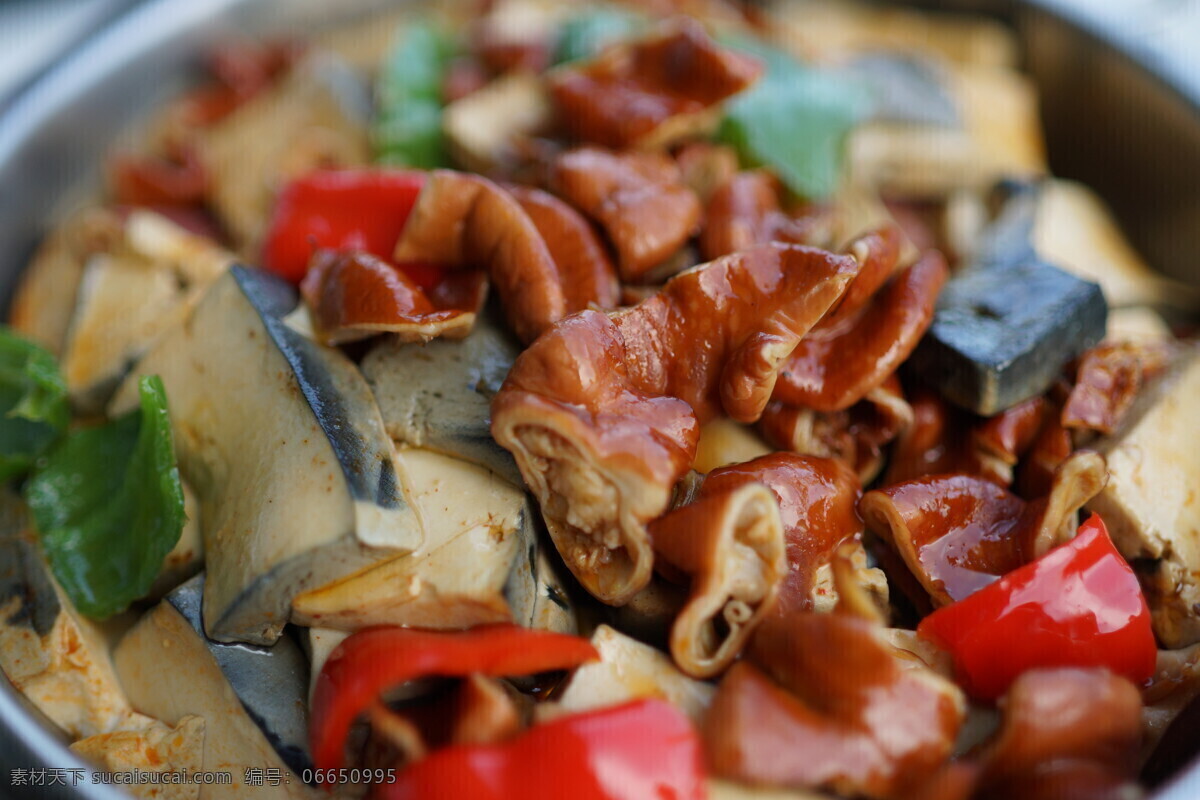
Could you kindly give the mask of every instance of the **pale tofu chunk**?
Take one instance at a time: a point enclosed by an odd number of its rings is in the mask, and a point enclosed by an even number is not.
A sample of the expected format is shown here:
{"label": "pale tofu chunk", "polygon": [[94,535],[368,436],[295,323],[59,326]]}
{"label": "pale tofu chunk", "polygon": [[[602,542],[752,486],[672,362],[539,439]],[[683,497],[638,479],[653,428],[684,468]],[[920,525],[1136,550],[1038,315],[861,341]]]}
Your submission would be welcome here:
{"label": "pale tofu chunk", "polygon": [[62,369],[75,406],[87,409],[101,408],[128,368],[161,333],[181,318],[183,309],[180,293],[173,274],[139,259],[99,253],[88,261],[79,290],[79,299],[62,362]]}
{"label": "pale tofu chunk", "polygon": [[11,305],[9,322],[18,332],[42,346],[56,356],[60,356],[66,343],[67,332],[75,309],[78,289],[87,260],[93,254],[107,250],[120,234],[120,224],[116,216],[107,210],[91,208],[72,215],[58,225],[43,242],[22,275]]}
{"label": "pale tofu chunk", "polygon": [[964,65],[947,72],[948,89],[960,116],[960,125],[945,126],[876,120],[857,127],[851,136],[848,158],[853,179],[878,188],[884,193],[919,197],[944,198],[961,189],[982,190],[1001,178],[1041,176],[1047,170],[1035,89],[1029,79],[1014,70]]}
{"label": "pale tofu chunk", "polygon": [[586,664],[577,669],[566,689],[555,701],[537,706],[536,712],[542,721],[566,714],[617,705],[637,699],[654,698],[668,700],[699,723],[712,698],[716,686],[685,676],[665,653],[629,637],[606,625],[600,625],[590,640],[601,656],[599,661]]}
{"label": "pale tofu chunk", "polygon": [[214,174],[210,201],[243,253],[256,255],[275,193],[292,178],[317,167],[356,166],[368,163],[370,155],[366,126],[370,103],[369,93],[358,74],[341,61],[329,56],[313,56],[296,66],[280,84],[247,103],[203,134],[200,144],[202,158]]}
{"label": "pale tofu chunk", "polygon": [[1016,67],[1018,47],[1013,31],[996,21],[977,16],[943,15],[858,2],[843,2],[839,0],[778,0],[770,5],[770,29],[784,42],[806,57],[815,57],[822,60],[840,60],[850,54],[879,50],[903,50],[936,55],[958,64],[975,64],[990,67]]}
{"label": "pale tofu chunk", "polygon": [[233,256],[207,238],[190,233],[164,217],[148,211],[134,211],[120,227],[108,249],[90,256],[82,275],[62,357],[62,369],[74,407],[84,413],[99,413],[129,368],[171,327],[180,323],[210,284],[233,262]]}
{"label": "pale tofu chunk", "polygon": [[699,472],[706,473],[723,466],[746,462],[773,451],[753,429],[725,417],[720,417],[702,425],[693,468]]}
{"label": "pale tofu chunk", "polygon": [[1101,514],[1118,548],[1126,558],[1137,561],[1152,612],[1155,631],[1160,641],[1169,648],[1180,648],[1200,641],[1200,401],[1200,353],[1190,348],[1168,375],[1143,391],[1121,431],[1099,442],[1096,447],[1107,460],[1109,481],[1088,507]]}
{"label": "pale tofu chunk", "polygon": [[78,615],[52,576],[28,527],[12,515],[19,513],[9,502],[0,507],[0,618],[0,665],[9,679],[42,713],[61,728],[72,740],[108,732],[119,726],[132,710],[115,674],[105,638],[95,625]]}
{"label": "pale tofu chunk", "polygon": [[1187,310],[1200,309],[1200,289],[1164,277],[1149,267],[1128,242],[1103,201],[1088,187],[1072,181],[1052,180],[1041,185],[1034,234],[1035,248],[1049,261],[1080,276],[1099,283],[1111,308],[1145,305],[1158,305]]}
{"label": "pale tofu chunk", "polygon": [[514,71],[496,79],[480,89],[446,106],[443,112],[443,128],[448,146],[456,161],[465,169],[486,173],[502,163],[511,152],[517,139],[535,132],[547,124],[552,113],[543,82],[539,76],[530,72]]}
{"label": "pale tofu chunk", "polygon": [[299,624],[349,630],[376,624],[399,624],[438,628],[458,628],[509,620],[511,615],[503,590],[520,549],[518,530],[525,498],[522,491],[480,466],[418,448],[401,448],[396,455],[396,470],[410,488],[410,500],[425,531],[425,541],[418,550],[298,595],[292,603],[292,619]]}
{"label": "pale tofu chunk", "polygon": [[[194,715],[184,716],[174,728],[154,719],[135,714],[124,729],[88,737],[71,745],[72,750],[106,772],[139,772],[150,773],[179,772],[190,774],[201,771],[205,729],[204,719]],[[135,797],[159,800],[199,800],[201,784],[141,781],[125,787]]]}
{"label": "pale tofu chunk", "polygon": [[322,668],[335,648],[351,634],[346,631],[313,627],[305,630],[305,642],[310,664],[309,699],[311,704],[312,695],[318,677]]}
{"label": "pale tofu chunk", "polygon": [[1171,331],[1161,315],[1152,309],[1140,306],[1110,309],[1107,320],[1105,342],[1125,342],[1142,343],[1165,342],[1173,339]]}

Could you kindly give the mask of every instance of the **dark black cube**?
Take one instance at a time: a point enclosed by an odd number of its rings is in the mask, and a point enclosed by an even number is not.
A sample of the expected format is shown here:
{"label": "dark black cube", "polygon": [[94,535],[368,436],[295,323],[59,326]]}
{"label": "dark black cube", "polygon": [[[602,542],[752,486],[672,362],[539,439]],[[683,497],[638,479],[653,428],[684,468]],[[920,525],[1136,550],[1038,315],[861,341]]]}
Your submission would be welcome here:
{"label": "dark black cube", "polygon": [[1031,252],[1024,259],[1010,264],[986,263],[964,269],[949,280],[940,297],[933,324],[911,360],[920,377],[937,388],[948,400],[982,415],[992,415],[1046,390],[1060,374],[1064,365],[1104,338],[1107,306],[1100,287],[1037,259]]}

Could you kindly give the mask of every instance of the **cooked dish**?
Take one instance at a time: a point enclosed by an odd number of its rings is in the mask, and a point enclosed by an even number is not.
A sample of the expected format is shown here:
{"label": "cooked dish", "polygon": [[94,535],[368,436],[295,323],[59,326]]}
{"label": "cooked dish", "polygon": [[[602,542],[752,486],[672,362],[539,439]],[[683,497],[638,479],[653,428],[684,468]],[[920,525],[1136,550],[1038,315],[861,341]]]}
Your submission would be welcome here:
{"label": "cooked dish", "polygon": [[0,549],[0,667],[97,771],[138,776],[125,789],[144,797],[601,798],[1103,798],[1140,796],[1174,720],[1200,691],[1200,483],[1198,289],[1162,278],[1139,259],[1093,191],[1047,173],[1035,97],[1008,31],[993,21],[825,2],[728,5],[721,0],[673,0],[644,4],[496,0],[405,7],[304,41],[228,41],[208,56],[208,78],[160,110],[106,162],[107,192],[58,222],[26,271],[0,339]]}

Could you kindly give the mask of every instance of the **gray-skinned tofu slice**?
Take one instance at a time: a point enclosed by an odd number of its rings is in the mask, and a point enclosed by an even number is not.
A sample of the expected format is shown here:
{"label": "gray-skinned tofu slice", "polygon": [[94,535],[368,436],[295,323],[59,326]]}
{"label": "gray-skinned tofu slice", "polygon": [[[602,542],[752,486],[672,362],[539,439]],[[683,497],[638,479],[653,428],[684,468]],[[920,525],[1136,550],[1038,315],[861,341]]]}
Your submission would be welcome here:
{"label": "gray-skinned tofu slice", "polygon": [[[298,644],[289,636],[280,637],[270,648],[223,644],[205,637],[201,621],[201,596],[205,578],[202,573],[175,589],[128,632],[113,652],[117,673],[135,710],[175,726],[192,714],[206,720],[201,770],[231,773],[231,785],[204,787],[206,800],[247,797],[248,793],[267,799],[318,797],[318,791],[306,785],[299,776],[313,765],[307,749],[308,662]],[[246,768],[290,770],[291,774],[277,786],[245,786]]]}
{"label": "gray-skinned tofu slice", "polygon": [[512,455],[493,440],[490,428],[490,404],[521,349],[519,343],[489,314],[480,315],[469,336],[461,340],[436,339],[423,345],[402,342],[395,337],[385,337],[363,358],[362,371],[376,395],[388,433],[398,442],[439,452],[481,465],[518,487],[524,485]]}
{"label": "gray-skinned tofu slice", "polygon": [[283,281],[262,271],[236,265],[213,284],[189,318],[166,334],[140,362],[114,399],[110,412],[118,415],[137,403],[136,378],[159,374],[166,389],[181,472],[198,497],[209,582],[205,584],[204,619],[208,635],[217,640],[269,644],[277,639],[289,618],[293,597],[420,547],[424,530],[395,469],[394,452],[369,387],[353,363],[337,350],[314,343],[282,322],[297,303],[295,291]]}
{"label": "gray-skinned tofu slice", "polygon": [[1109,479],[1104,489],[1089,504],[1089,509],[1101,514],[1117,547],[1139,572],[1152,612],[1155,633],[1165,648],[1181,648],[1200,641],[1200,487],[1194,476],[1200,475],[1200,448],[1196,433],[1200,430],[1200,351],[1190,347],[1169,373],[1143,391],[1121,430],[1093,445],[1107,460]]}

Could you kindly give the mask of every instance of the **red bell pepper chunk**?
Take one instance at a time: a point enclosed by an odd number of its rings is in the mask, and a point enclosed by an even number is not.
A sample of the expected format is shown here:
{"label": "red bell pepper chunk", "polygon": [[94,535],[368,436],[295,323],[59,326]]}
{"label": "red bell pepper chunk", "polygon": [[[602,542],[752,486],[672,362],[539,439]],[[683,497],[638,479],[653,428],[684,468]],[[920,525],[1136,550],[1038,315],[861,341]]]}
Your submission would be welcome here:
{"label": "red bell pepper chunk", "polygon": [[651,699],[560,718],[535,726],[510,742],[491,745],[459,745],[441,749],[401,771],[395,784],[380,785],[376,800],[435,800],[469,798],[476,800],[700,800],[706,796],[700,741],[687,717],[670,703]]}
{"label": "red bell pepper chunk", "polygon": [[317,247],[335,250],[362,250],[390,262],[397,241],[425,181],[424,172],[408,170],[324,170],[309,173],[287,185],[277,199],[267,231],[263,253],[264,267],[297,284],[306,274],[311,256]]}
{"label": "red bell pepper chunk", "polygon": [[439,632],[393,627],[370,628],[352,634],[333,651],[318,677],[311,704],[310,743],[317,769],[339,769],[343,764],[346,737],[355,718],[379,700],[383,692],[415,679],[434,676],[465,676],[475,672],[490,676],[521,676],[570,668],[599,657],[590,643],[578,637],[503,624],[480,627],[465,631]]}
{"label": "red bell pepper chunk", "polygon": [[951,652],[959,680],[969,693],[984,700],[1001,696],[1021,673],[1033,668],[1063,666],[1103,666],[1139,685],[1155,671],[1156,649],[1149,609],[1133,570],[1112,544],[1101,517],[1094,515],[1082,525],[1074,539],[956,603],[937,610],[921,621],[918,632]]}

